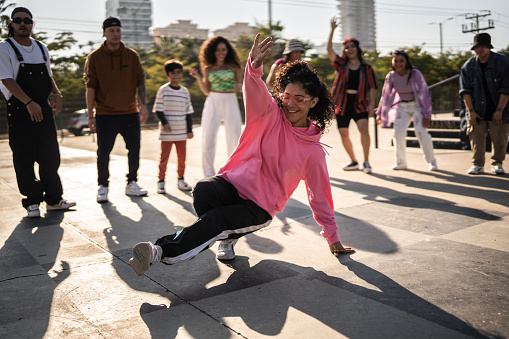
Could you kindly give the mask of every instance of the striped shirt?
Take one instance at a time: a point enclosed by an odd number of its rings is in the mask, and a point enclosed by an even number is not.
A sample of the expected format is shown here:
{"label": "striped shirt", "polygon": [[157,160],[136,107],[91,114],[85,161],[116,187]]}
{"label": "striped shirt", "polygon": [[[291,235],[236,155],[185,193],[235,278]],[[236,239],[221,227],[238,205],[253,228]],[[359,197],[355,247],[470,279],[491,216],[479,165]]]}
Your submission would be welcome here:
{"label": "striped shirt", "polygon": [[[346,60],[336,55],[335,61],[330,64],[336,69],[336,78],[335,78],[332,90],[332,94],[336,106],[335,111],[336,114],[344,115],[343,109],[346,108],[347,100],[347,93],[346,93],[348,81],[348,64]],[[371,88],[377,89],[377,84],[374,72],[372,68],[369,64],[362,60],[360,68],[360,75],[358,91],[354,107],[356,113],[362,113],[366,112],[369,104],[368,93]]]}
{"label": "striped shirt", "polygon": [[191,98],[188,89],[183,86],[176,90],[170,87],[168,83],[159,88],[153,108],[153,112],[163,112],[166,119],[171,127],[171,133],[164,130],[162,125],[160,122],[160,135],[159,139],[163,141],[180,141],[187,140],[187,132],[186,115],[194,112],[191,101]]}

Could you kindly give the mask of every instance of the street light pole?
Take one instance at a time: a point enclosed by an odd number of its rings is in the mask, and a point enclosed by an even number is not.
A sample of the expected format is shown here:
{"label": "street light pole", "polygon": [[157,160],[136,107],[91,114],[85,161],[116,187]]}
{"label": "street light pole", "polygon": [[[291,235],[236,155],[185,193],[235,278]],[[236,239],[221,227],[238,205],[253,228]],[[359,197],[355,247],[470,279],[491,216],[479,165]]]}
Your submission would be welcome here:
{"label": "street light pole", "polygon": [[454,19],[454,17],[450,17],[440,22],[432,22],[428,24],[437,24],[439,25],[440,41],[440,55],[443,56],[443,41],[442,24],[445,22]]}

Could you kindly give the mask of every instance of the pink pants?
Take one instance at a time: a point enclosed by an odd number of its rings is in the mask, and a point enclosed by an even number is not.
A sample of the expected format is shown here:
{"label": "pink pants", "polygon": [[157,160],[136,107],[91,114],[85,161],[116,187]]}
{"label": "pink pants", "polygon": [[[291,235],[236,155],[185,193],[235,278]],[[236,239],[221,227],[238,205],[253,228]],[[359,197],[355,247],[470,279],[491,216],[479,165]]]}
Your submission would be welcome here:
{"label": "pink pants", "polygon": [[186,155],[186,148],[187,140],[181,141],[161,141],[161,153],[159,165],[159,180],[164,180],[166,172],[168,160],[169,158],[172,146],[174,143],[176,149],[178,161],[177,169],[177,173],[179,178],[184,176]]}

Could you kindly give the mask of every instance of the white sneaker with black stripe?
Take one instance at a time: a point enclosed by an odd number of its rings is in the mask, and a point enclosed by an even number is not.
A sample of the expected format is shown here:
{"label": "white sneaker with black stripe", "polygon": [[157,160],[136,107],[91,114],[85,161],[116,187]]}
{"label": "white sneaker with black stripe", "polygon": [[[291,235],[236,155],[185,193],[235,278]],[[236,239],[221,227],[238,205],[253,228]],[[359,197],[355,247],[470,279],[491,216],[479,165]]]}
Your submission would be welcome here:
{"label": "white sneaker with black stripe", "polygon": [[237,243],[238,239],[224,239],[226,240],[221,240],[221,241],[218,247],[218,251],[216,256],[218,260],[232,260],[235,258],[234,245]]}

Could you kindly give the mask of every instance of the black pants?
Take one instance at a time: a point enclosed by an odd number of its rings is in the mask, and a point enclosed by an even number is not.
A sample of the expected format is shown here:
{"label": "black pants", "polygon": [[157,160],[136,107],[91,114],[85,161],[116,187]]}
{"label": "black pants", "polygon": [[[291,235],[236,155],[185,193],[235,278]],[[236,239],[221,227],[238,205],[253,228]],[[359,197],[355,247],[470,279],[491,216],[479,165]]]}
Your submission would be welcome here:
{"label": "black pants", "polygon": [[139,114],[134,112],[133,114],[113,115],[102,115],[96,116],[97,141],[98,145],[97,156],[98,184],[108,188],[109,180],[109,166],[110,154],[114,145],[117,134],[122,135],[128,151],[128,166],[129,170],[127,176],[127,181],[137,181],[137,172],[139,168],[140,138],[140,132],[141,128]]}
{"label": "black pants", "polygon": [[[55,123],[51,108],[43,110],[43,119],[40,123],[32,121],[24,105],[13,97],[7,102],[7,108],[9,128],[9,144],[13,153],[13,160],[18,186],[20,193],[27,197],[22,199],[22,205],[26,208],[30,205],[45,201],[49,204],[57,204],[62,198],[63,190],[58,171],[60,164],[60,156]],[[34,170],[36,161],[39,165],[39,179],[37,179]]]}
{"label": "black pants", "polygon": [[174,234],[165,236],[157,240],[155,244],[163,247],[163,255],[162,262],[170,264],[190,259],[213,245],[216,241],[229,238],[234,239],[268,226],[272,218],[270,214],[251,201],[242,199],[233,185],[221,177],[211,177],[203,179],[197,183],[193,191],[193,204],[199,218],[194,224]]}

